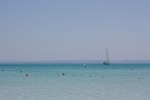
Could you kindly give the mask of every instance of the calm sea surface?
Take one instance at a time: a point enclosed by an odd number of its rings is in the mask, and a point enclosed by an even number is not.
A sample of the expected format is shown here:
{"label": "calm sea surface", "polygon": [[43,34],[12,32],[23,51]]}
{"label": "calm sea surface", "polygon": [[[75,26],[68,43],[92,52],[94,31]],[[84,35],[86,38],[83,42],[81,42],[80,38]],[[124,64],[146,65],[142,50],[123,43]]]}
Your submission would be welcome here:
{"label": "calm sea surface", "polygon": [[95,64],[86,64],[86,68],[83,64],[0,64],[0,99],[3,100],[150,100],[150,64],[113,64],[109,65]]}

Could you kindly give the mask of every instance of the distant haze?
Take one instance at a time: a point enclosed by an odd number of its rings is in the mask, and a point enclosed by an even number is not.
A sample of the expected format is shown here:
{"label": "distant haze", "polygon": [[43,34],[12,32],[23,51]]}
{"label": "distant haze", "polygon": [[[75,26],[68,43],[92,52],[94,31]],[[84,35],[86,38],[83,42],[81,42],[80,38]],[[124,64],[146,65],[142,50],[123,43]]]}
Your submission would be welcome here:
{"label": "distant haze", "polygon": [[106,53],[105,49],[107,46],[110,58],[110,61],[133,60],[150,60],[150,12],[149,14],[150,6],[150,1],[146,0],[142,1],[143,0],[1,0],[0,3],[0,62],[13,61],[43,61],[66,60],[106,60]]}

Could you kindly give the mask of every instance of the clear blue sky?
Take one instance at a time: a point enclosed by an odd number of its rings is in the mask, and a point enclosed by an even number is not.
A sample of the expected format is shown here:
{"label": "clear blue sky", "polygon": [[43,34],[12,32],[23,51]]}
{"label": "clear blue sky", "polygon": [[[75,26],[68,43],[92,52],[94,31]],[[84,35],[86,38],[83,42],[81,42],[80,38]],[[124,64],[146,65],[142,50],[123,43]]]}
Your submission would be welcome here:
{"label": "clear blue sky", "polygon": [[97,60],[101,60],[105,59],[105,48],[107,45],[110,57],[110,60],[150,60],[150,0],[0,0],[0,61],[21,61],[58,60]]}

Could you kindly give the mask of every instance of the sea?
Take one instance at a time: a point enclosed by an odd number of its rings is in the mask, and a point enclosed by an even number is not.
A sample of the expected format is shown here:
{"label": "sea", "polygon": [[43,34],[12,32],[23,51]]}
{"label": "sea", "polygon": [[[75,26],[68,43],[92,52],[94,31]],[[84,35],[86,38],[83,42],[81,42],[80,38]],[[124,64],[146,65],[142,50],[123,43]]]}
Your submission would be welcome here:
{"label": "sea", "polygon": [[98,64],[59,64],[54,64],[0,64],[0,100],[150,100],[150,64],[112,64],[108,65]]}

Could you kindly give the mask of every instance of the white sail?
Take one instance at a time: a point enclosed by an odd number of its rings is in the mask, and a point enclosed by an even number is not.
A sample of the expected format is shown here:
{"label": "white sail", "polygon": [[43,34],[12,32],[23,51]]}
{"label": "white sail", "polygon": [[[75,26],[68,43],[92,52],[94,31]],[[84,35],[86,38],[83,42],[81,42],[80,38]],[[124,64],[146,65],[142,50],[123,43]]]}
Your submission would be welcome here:
{"label": "white sail", "polygon": [[107,59],[107,62],[109,62],[109,56],[107,47],[106,48]]}

